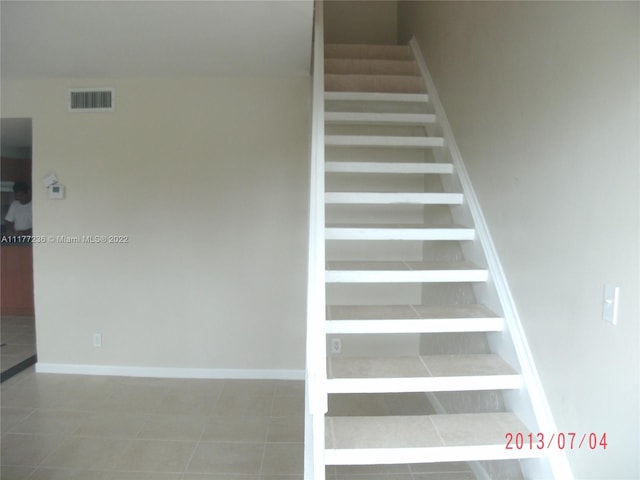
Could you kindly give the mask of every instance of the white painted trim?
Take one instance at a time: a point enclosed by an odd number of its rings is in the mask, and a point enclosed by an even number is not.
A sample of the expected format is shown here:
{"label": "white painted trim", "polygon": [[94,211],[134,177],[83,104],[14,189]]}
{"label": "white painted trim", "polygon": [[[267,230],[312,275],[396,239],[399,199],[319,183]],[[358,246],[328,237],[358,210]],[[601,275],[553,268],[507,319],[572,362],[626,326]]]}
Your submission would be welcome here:
{"label": "white painted trim", "polygon": [[36,362],[36,372],[41,373],[69,374],[86,375],[164,378],[209,379],[230,379],[305,380],[305,370],[289,369],[219,369],[197,368],[160,367],[124,366],[80,364],[65,364]]}
{"label": "white painted trim", "polygon": [[328,227],[325,231],[325,236],[326,240],[422,240],[426,241],[447,240],[473,240],[475,233],[474,229],[456,227],[450,228],[368,228],[346,227]]}
{"label": "white painted trim", "polygon": [[459,205],[464,202],[464,198],[462,194],[452,193],[388,193],[366,192],[329,192],[325,194],[325,203],[330,204],[412,204],[435,205],[445,204],[446,205]]}
{"label": "white painted trim", "polygon": [[[466,198],[466,202],[474,220],[477,236],[483,248],[491,274],[503,311],[506,324],[517,355],[524,381],[538,425],[537,431],[548,432],[556,432],[557,428],[530,350],[519,315],[504,272],[479,203],[474,191],[460,152],[454,138],[452,130],[438,95],[435,85],[427,67],[415,36],[409,43],[426,85],[435,113],[438,117],[442,130]],[[574,478],[564,451],[554,451],[549,457],[549,464],[556,479],[570,480]]]}
{"label": "white painted trim", "polygon": [[484,282],[488,280],[488,274],[487,270],[477,269],[469,269],[465,270],[352,270],[327,270],[325,275],[327,283],[414,283],[441,282],[445,283],[454,282]]}
{"label": "white painted trim", "polygon": [[429,102],[429,96],[426,94],[414,94],[392,93],[364,92],[325,92],[325,100],[330,101],[369,101],[392,102],[406,102],[425,103]]}
{"label": "white painted trim", "polygon": [[326,349],[324,328],[326,307],[324,275],[325,271],[325,247],[324,232],[325,224],[324,209],[325,174],[324,141],[325,134],[324,115],[324,39],[323,0],[314,1],[313,63],[311,121],[309,215],[308,262],[307,277],[306,348],[304,476],[305,480],[325,480],[324,449],[325,445],[324,416],[328,408],[328,396],[326,392]]}
{"label": "white painted trim", "polygon": [[338,124],[377,124],[381,123],[388,124],[415,125],[424,125],[436,122],[436,116],[432,114],[391,113],[347,112],[326,112],[325,117],[325,123]]}
{"label": "white painted trim", "polygon": [[383,173],[406,174],[449,174],[453,173],[453,165],[441,163],[405,163],[367,162],[354,162],[330,161],[325,163],[325,171],[333,173]]}
{"label": "white painted trim", "polygon": [[325,135],[325,145],[330,146],[361,147],[387,147],[410,148],[418,148],[441,147],[444,145],[444,139],[437,137],[390,136],[356,135]]}
{"label": "white painted trim", "polygon": [[375,333],[442,333],[465,332],[478,332],[501,331],[504,323],[503,319],[498,317],[489,317],[487,318],[453,318],[408,320],[404,319],[366,320],[333,320],[325,322],[327,333],[334,334]]}

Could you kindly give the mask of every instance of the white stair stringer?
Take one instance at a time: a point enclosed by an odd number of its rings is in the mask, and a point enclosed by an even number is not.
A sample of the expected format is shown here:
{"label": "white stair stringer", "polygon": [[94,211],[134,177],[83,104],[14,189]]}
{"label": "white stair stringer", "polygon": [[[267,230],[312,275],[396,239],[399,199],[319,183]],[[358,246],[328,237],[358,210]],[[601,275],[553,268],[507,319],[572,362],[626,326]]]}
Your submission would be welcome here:
{"label": "white stair stringer", "polygon": [[[477,405],[470,411],[449,411],[439,395],[491,395],[492,399],[525,397],[529,385],[521,358],[501,349],[478,352],[464,350],[478,344],[468,336],[485,336],[509,343],[509,327],[502,303],[489,300],[481,293],[494,287],[494,263],[486,259],[477,228],[478,216],[458,213],[468,209],[470,185],[457,179],[466,173],[460,159],[452,161],[450,149],[457,150],[440,104],[432,105],[433,86],[424,80],[424,62],[415,58],[424,87],[403,89],[406,83],[396,75],[406,62],[414,60],[416,48],[412,43],[410,58],[404,58],[405,47],[347,46],[332,45],[324,51],[333,72],[324,78],[332,91],[324,90],[324,120],[331,134],[324,134],[323,197],[327,218],[322,226],[325,245],[332,242],[325,261],[326,312],[321,345],[330,346],[330,338],[345,337],[338,355],[326,354],[325,378],[307,379],[323,392],[328,408],[322,428],[314,417],[316,430],[325,434],[314,439],[313,477],[304,472],[306,480],[325,480],[317,464],[337,466],[471,462],[476,470],[483,468],[473,462],[534,460],[542,466],[551,453],[534,449],[506,448],[507,434],[543,431],[523,409],[497,399],[493,406]],[[419,299],[391,304],[378,287],[404,288],[418,285]],[[395,399],[406,407],[400,399],[417,394],[433,403],[430,411],[406,414],[401,406],[394,412]],[[373,416],[356,411],[370,399],[373,406],[381,395],[391,399],[386,411]],[[388,208],[422,208],[422,219],[404,213],[390,221]],[[393,245],[399,253],[397,260],[380,257],[374,245]],[[432,338],[446,338],[442,348],[452,351],[426,351]],[[398,335],[430,340],[424,343],[392,343]],[[338,407],[340,398],[358,396],[352,410]],[[344,83],[333,83],[333,75],[344,76]],[[366,350],[367,341],[374,336],[374,349]],[[534,467],[534,475],[550,471],[542,467]],[[442,217],[442,209],[449,211],[449,220]],[[335,289],[347,288],[332,298]],[[386,337],[394,347],[385,348]],[[405,298],[417,298],[412,290]],[[422,250],[407,246],[421,244]],[[399,355],[397,348],[409,349]],[[322,454],[316,442],[322,442]]]}

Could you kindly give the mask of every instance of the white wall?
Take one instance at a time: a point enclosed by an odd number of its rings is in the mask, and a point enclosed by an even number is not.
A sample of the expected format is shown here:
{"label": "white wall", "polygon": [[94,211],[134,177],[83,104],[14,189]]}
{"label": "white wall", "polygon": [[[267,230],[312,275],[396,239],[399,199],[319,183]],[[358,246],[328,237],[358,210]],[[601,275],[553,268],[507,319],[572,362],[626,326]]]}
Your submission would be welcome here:
{"label": "white wall", "polygon": [[[439,92],[507,274],[559,431],[608,433],[609,446],[606,451],[586,449],[567,451],[576,479],[627,479],[639,477],[639,305],[639,109],[639,3],[631,2],[399,2],[399,36],[402,43],[415,33]],[[614,327],[602,321],[603,288],[606,282],[620,286],[619,325]]]}
{"label": "white wall", "polygon": [[[114,79],[83,81],[68,79],[5,81],[2,86],[2,116],[33,117],[34,233],[41,236],[126,234],[127,244],[63,244],[50,241],[34,245],[35,297],[39,364],[67,364],[142,367],[259,370],[285,370],[284,375],[304,369],[304,356],[308,154],[309,77],[292,78]],[[65,103],[67,87],[92,85],[116,87],[115,113],[67,113]],[[66,200],[49,200],[39,178],[54,171],[66,188]],[[92,347],[92,333],[103,333],[103,348]]]}
{"label": "white wall", "polygon": [[354,43],[377,44],[395,44],[397,39],[397,2],[386,0],[369,1],[365,0],[324,0],[324,34],[326,43]]}

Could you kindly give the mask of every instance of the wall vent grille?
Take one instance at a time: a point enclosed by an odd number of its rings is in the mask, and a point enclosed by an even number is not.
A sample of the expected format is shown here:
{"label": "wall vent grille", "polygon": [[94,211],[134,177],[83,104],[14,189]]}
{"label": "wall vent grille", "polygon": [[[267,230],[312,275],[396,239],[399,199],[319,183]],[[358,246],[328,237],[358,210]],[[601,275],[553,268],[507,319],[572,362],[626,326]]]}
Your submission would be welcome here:
{"label": "wall vent grille", "polygon": [[71,89],[69,92],[69,110],[74,112],[83,111],[114,111],[114,89],[104,88],[98,89]]}

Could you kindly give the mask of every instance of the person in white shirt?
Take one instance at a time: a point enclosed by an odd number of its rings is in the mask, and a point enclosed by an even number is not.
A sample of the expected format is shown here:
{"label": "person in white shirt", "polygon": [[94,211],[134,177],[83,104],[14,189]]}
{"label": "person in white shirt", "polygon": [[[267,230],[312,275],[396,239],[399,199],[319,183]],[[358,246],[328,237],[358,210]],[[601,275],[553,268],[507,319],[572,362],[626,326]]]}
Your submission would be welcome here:
{"label": "person in white shirt", "polygon": [[11,204],[5,218],[7,228],[4,234],[10,236],[15,235],[32,235],[32,220],[31,193],[29,185],[24,182],[15,182],[13,188],[15,200]]}

